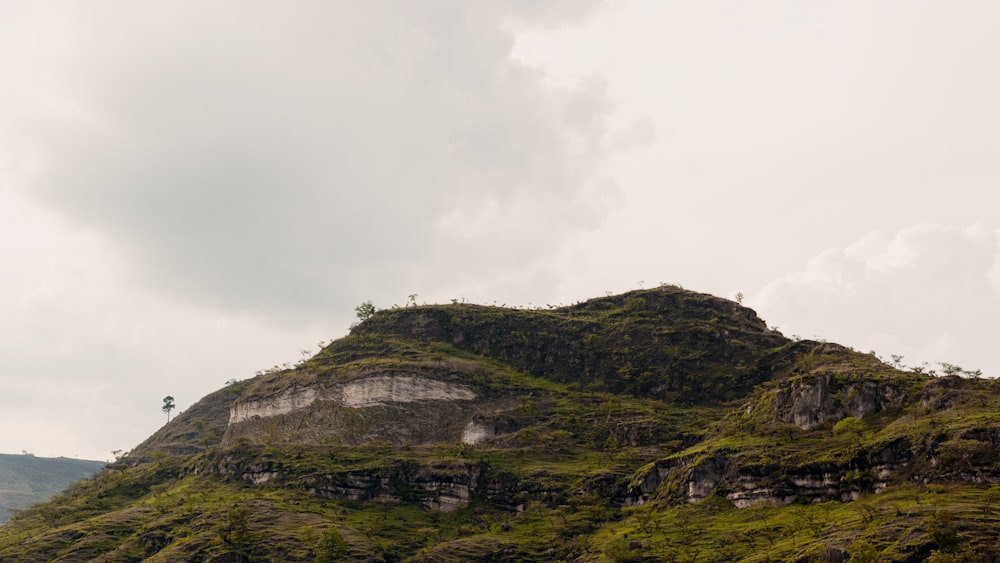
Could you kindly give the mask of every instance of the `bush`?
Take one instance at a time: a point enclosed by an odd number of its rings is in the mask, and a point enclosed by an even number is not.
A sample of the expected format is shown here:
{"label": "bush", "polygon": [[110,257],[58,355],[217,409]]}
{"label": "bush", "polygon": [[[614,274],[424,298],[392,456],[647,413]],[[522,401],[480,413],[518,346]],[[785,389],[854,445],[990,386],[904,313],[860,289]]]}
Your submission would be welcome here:
{"label": "bush", "polygon": [[318,563],[331,563],[339,560],[349,552],[349,547],[343,537],[336,528],[330,527],[325,530],[320,540],[320,544],[317,550],[317,556],[315,561]]}
{"label": "bush", "polygon": [[927,528],[933,541],[941,552],[946,553],[954,553],[960,545],[961,539],[954,517],[950,512],[943,510],[936,511],[927,524]]}
{"label": "bush", "polygon": [[848,549],[849,563],[873,563],[877,561],[878,557],[878,551],[869,541],[862,539],[858,539],[851,544]]}

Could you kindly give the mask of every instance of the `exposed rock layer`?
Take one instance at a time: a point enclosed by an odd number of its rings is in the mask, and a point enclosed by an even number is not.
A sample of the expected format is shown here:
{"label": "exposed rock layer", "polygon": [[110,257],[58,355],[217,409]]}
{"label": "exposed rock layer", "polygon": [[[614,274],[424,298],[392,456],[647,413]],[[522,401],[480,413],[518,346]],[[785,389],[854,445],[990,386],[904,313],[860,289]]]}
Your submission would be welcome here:
{"label": "exposed rock layer", "polygon": [[397,443],[458,442],[477,443],[492,435],[492,430],[484,425],[472,423],[477,395],[469,386],[412,374],[388,374],[363,377],[342,383],[325,384],[318,379],[303,385],[294,385],[267,395],[252,394],[233,403],[225,439],[227,444],[242,440],[253,443],[295,443],[318,444],[331,441],[338,443],[362,443],[374,440],[386,440]]}

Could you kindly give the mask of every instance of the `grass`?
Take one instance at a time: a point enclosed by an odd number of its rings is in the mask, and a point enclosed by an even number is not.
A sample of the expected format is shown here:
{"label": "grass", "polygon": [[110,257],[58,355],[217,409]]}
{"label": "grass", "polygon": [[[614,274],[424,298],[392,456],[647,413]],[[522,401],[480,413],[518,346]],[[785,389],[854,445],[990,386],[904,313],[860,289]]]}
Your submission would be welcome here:
{"label": "grass", "polygon": [[820,561],[828,548],[845,552],[853,542],[863,538],[872,543],[886,561],[901,561],[920,553],[928,554],[927,528],[936,513],[948,513],[956,528],[964,531],[969,538],[978,538],[969,546],[973,549],[994,550],[989,540],[1000,523],[1000,515],[996,509],[1000,491],[998,485],[975,487],[930,487],[914,484],[902,484],[883,494],[869,495],[850,503],[835,501],[784,506],[762,505],[747,509],[736,509],[722,497],[714,496],[696,504],[673,505],[653,504],[624,509],[624,517],[620,523],[606,527],[595,537],[596,543],[614,536],[622,536],[640,543],[642,557],[659,560],[718,561],[790,561],[813,557]]}

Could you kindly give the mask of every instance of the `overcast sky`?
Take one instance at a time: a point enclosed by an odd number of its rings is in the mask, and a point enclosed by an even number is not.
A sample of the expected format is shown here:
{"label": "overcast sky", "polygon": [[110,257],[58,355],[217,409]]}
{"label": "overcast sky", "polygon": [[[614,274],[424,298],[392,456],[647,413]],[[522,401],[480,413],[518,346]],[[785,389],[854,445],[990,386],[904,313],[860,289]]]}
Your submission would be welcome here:
{"label": "overcast sky", "polygon": [[161,399],[172,394],[180,411],[226,382],[317,351],[318,343],[345,335],[358,303],[448,302],[452,298],[495,304],[559,304],[666,282],[728,298],[741,291],[747,304],[787,335],[830,340],[916,365],[945,361],[1000,376],[994,319],[1000,316],[1000,100],[998,5],[994,2],[607,1],[309,1],[39,2],[8,0],[0,6],[0,452],[108,459],[112,450],[132,448],[165,422]]}

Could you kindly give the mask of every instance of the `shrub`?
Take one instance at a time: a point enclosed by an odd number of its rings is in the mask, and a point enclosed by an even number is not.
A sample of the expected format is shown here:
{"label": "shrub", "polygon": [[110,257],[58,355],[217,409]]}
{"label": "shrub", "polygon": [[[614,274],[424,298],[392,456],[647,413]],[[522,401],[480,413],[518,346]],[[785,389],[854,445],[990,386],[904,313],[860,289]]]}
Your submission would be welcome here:
{"label": "shrub", "polygon": [[878,551],[869,541],[862,539],[858,539],[848,547],[849,563],[874,563],[878,558]]}
{"label": "shrub", "polygon": [[349,546],[337,529],[333,527],[329,527],[323,532],[317,552],[316,563],[330,563],[341,560],[341,558],[347,555],[349,551]]}

